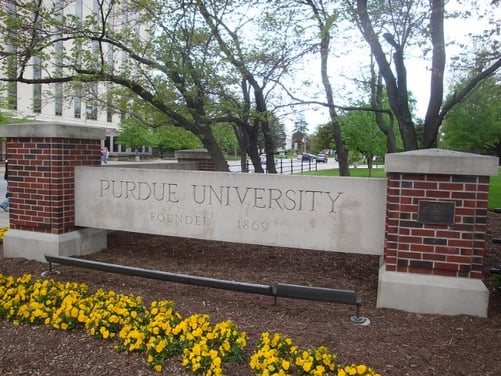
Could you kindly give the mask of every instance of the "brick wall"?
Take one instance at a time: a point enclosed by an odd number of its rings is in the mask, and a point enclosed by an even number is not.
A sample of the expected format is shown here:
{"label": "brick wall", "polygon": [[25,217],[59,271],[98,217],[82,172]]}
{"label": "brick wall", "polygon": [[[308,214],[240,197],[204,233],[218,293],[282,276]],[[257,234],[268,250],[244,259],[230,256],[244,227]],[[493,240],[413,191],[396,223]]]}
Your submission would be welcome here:
{"label": "brick wall", "polygon": [[[387,271],[392,271],[473,278],[482,278],[482,261],[484,253],[489,182],[489,176],[476,176],[402,173],[390,172],[388,178],[386,236],[384,256]],[[454,223],[450,225],[423,223],[418,222],[418,209],[420,200],[447,202],[455,203],[454,216]]]}
{"label": "brick wall", "polygon": [[8,139],[7,146],[9,175],[8,186],[11,211],[10,216],[10,225],[12,229],[60,234],[75,230],[74,181],[74,167],[84,165],[91,166],[100,164],[100,140],[94,140],[59,138],[26,138],[14,137]]}

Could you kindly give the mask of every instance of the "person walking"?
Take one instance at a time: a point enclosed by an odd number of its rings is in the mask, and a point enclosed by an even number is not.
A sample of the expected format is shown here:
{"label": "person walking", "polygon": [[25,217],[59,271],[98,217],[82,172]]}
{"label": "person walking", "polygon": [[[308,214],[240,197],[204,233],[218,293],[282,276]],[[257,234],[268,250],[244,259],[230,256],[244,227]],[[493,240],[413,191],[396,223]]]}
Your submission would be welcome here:
{"label": "person walking", "polygon": [[6,191],[5,198],[0,204],[0,208],[6,212],[9,210],[9,200],[8,183],[8,160],[5,160],[5,166],[4,179],[7,183],[6,188],[7,186]]}
{"label": "person walking", "polygon": [[103,147],[101,150],[101,165],[103,165],[107,164],[109,153],[107,147]]}

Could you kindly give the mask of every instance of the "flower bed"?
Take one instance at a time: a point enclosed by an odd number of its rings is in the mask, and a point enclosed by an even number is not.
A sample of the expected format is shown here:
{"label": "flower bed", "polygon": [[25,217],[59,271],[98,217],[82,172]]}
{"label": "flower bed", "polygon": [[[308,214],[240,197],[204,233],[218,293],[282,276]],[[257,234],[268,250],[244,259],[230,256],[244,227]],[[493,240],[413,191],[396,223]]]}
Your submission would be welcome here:
{"label": "flower bed", "polygon": [[3,239],[5,234],[9,229],[9,227],[3,227],[5,228],[0,228],[0,243],[3,243]]}
{"label": "flower bed", "polygon": [[[228,321],[212,324],[208,315],[195,314],[183,319],[172,301],[153,301],[148,308],[144,305],[140,296],[118,294],[112,291],[99,290],[90,294],[87,285],[68,282],[63,283],[50,279],[33,279],[29,273],[17,278],[0,275],[0,320],[9,320],[15,324],[46,325],[65,331],[78,329],[87,331],[93,337],[110,342],[117,351],[144,353],[148,364],[156,371],[162,371],[166,362],[175,356],[181,356],[182,365],[196,375],[223,375],[225,362],[245,362],[246,333],[240,330],[234,322]],[[364,365],[343,366],[335,363],[336,356],[323,347],[315,349],[301,349],[293,344],[292,340],[280,334],[263,333],[255,351],[251,354],[249,365],[254,375],[378,375],[375,371]]]}

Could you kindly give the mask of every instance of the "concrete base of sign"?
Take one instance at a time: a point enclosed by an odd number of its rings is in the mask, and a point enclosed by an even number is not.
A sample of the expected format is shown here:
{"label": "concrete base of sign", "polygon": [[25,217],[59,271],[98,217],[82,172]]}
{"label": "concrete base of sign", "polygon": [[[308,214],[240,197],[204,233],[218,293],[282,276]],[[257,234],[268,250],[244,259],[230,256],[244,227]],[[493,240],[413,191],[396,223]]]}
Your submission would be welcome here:
{"label": "concrete base of sign", "polygon": [[489,297],[489,291],[481,280],[475,279],[448,277],[386,271],[384,263],[379,270],[377,308],[391,308],[416,313],[450,315],[469,315],[481,317],[487,317],[487,313]]}
{"label": "concrete base of sign", "polygon": [[78,256],[85,255],[97,252],[107,247],[107,231],[102,229],[84,228],[78,230],[58,235],[52,234],[18,230],[9,230],[5,235],[3,241],[3,253],[6,258],[10,257],[23,258],[41,261],[45,261],[44,255],[67,256]]}

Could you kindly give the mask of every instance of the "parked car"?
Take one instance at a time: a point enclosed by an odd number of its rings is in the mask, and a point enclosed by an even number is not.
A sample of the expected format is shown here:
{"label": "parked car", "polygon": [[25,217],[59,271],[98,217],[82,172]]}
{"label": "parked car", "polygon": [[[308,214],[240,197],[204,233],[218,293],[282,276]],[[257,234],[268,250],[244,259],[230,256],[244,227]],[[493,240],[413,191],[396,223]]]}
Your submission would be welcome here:
{"label": "parked car", "polygon": [[[261,164],[266,164],[266,159],[267,161],[266,154],[261,154],[260,157]],[[276,157],[275,160],[275,164],[278,164],[279,161]]]}
{"label": "parked car", "polygon": [[312,154],[308,153],[303,153],[301,159],[303,161],[312,161],[312,162],[316,160],[316,156]]}
{"label": "parked car", "polygon": [[322,163],[327,163],[328,161],[328,159],[327,154],[319,153],[321,154],[317,154],[316,158],[317,162]]}

